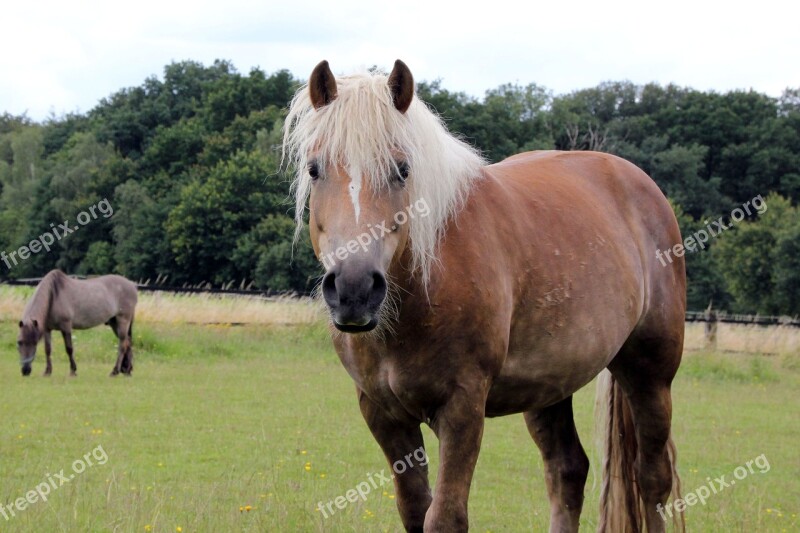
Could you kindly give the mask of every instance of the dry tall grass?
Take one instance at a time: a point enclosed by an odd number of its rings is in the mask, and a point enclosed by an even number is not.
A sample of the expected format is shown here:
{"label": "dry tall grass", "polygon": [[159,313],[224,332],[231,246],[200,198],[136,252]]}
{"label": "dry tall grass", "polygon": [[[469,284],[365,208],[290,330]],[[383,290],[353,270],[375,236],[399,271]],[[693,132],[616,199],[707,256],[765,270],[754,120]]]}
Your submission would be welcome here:
{"label": "dry tall grass", "polygon": [[[140,292],[136,313],[136,321],[178,324],[182,323],[280,325],[308,324],[320,321],[324,316],[318,303],[309,298],[299,298],[283,297],[267,299],[263,298],[237,295],[185,294],[155,292]],[[25,287],[0,286],[0,321],[16,321],[21,317],[26,303],[33,293],[33,288]]]}
{"label": "dry tall grass", "polygon": [[309,324],[319,321],[323,317],[319,303],[309,298],[280,297],[268,299],[237,295],[177,294],[157,292],[140,293],[137,309],[137,320],[165,323],[222,323],[277,325]]}
{"label": "dry tall grass", "polygon": [[[757,353],[781,355],[786,354],[800,354],[800,328],[785,326],[764,326],[724,323],[718,323],[716,351],[725,351],[747,353]],[[706,350],[705,323],[687,323],[684,350],[689,351]]]}
{"label": "dry tall grass", "polygon": [[33,293],[33,287],[13,287],[5,285],[0,285],[0,321],[18,321],[21,317],[26,303]]}
{"label": "dry tall grass", "polygon": [[[169,323],[289,325],[296,324],[307,324],[323,321],[325,315],[319,303],[309,298],[295,298],[285,297],[270,299],[234,295],[180,294],[153,292],[140,292],[137,310],[137,321]],[[800,354],[800,328],[783,326],[768,327],[736,324],[718,323],[717,351],[729,351],[747,353],[786,354]],[[17,321],[21,317],[25,304],[33,293],[33,287],[25,287],[0,285],[0,321]],[[685,351],[706,350],[704,323],[686,323]]]}

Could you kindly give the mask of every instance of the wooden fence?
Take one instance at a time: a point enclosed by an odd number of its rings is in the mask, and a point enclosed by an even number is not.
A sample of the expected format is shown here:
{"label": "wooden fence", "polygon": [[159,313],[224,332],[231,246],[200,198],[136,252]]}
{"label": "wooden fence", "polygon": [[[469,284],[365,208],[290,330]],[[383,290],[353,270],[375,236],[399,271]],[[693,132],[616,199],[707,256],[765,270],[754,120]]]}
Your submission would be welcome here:
{"label": "wooden fence", "polygon": [[686,322],[727,323],[766,326],[771,326],[775,325],[784,326],[800,327],[800,321],[797,317],[779,316],[755,315],[728,314],[723,312],[715,311],[688,311],[686,314]]}
{"label": "wooden fence", "polygon": [[[708,336],[716,330],[715,323],[728,323],[763,326],[781,326],[800,327],[800,321],[799,317],[730,314],[714,310],[686,312],[686,322],[705,322]],[[218,288],[213,287],[210,283],[203,283],[195,285],[171,286],[138,282],[137,287],[142,291],[155,291],[175,293],[186,293],[232,295],[241,295],[265,298],[274,298],[282,296],[310,296],[311,292],[285,292],[266,290],[253,290],[243,284],[238,288],[233,288],[233,282]],[[8,280],[1,283],[11,285],[23,285],[34,286],[39,283],[40,278],[31,279]],[[72,276],[77,278],[81,276]]]}

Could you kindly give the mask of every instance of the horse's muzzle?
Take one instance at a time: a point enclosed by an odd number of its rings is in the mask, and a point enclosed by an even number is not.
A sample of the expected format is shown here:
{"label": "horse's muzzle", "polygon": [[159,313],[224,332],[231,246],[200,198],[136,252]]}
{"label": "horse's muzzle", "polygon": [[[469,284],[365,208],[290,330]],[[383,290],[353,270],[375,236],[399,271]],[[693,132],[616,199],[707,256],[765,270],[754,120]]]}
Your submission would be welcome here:
{"label": "horse's muzzle", "polygon": [[27,376],[31,374],[32,369],[31,365],[35,357],[35,352],[33,355],[29,355],[23,358],[21,357],[20,361],[21,371],[23,376]]}
{"label": "horse's muzzle", "polygon": [[387,284],[385,276],[376,270],[365,272],[355,272],[343,269],[338,265],[323,276],[322,291],[325,300],[330,309],[335,328],[347,333],[356,333],[370,331],[376,327],[379,321],[380,307],[387,295]]}

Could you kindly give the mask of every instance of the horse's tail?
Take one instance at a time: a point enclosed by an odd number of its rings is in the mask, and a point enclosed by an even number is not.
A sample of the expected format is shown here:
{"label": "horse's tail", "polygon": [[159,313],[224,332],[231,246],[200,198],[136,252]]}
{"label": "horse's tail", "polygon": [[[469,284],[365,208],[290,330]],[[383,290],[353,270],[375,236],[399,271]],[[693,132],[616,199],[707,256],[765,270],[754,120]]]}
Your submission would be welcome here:
{"label": "horse's tail", "polygon": [[[634,468],[637,451],[637,446],[632,415],[629,403],[620,386],[609,371],[605,370],[598,377],[596,400],[596,413],[599,417],[598,428],[598,439],[599,449],[603,450],[603,472],[600,499],[600,515],[597,531],[601,533],[638,533],[644,530],[644,507],[640,495]],[[673,482],[671,494],[673,500],[680,498],[680,483],[676,468],[676,450],[671,435],[667,443]],[[685,525],[682,513],[672,513],[674,526],[676,531],[685,531]]]}

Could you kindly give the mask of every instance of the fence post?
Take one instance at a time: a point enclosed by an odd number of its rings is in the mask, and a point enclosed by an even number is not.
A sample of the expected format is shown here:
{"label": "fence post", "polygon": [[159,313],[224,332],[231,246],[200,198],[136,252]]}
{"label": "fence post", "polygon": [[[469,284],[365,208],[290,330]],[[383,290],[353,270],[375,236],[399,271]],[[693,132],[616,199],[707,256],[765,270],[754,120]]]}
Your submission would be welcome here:
{"label": "fence post", "polygon": [[717,348],[717,338],[718,316],[716,311],[712,309],[712,304],[710,303],[708,308],[704,311],[705,327],[705,347],[714,350]]}

